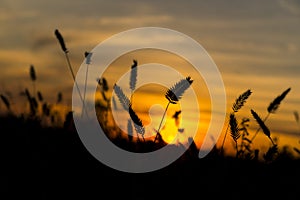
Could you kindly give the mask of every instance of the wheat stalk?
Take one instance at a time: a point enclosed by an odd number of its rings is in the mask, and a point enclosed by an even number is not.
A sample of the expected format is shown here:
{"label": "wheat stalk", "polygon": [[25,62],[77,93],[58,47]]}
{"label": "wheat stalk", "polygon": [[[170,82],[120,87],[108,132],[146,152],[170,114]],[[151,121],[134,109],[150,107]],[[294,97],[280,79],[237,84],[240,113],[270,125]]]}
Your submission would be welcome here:
{"label": "wheat stalk", "polygon": [[58,40],[63,51],[63,52],[68,53],[68,49],[67,49],[63,38],[58,29],[56,29],[55,32],[55,34]]}
{"label": "wheat stalk", "polygon": [[[236,98],[234,104],[233,102],[232,109],[233,113],[235,113],[239,111],[244,105],[245,104],[247,99],[249,98],[252,93],[253,92],[249,89],[248,89]],[[226,139],[229,127],[230,122],[227,126],[224,137],[222,143],[221,148],[221,152],[223,152],[225,142],[225,138]]]}
{"label": "wheat stalk", "polygon": [[[165,96],[168,101],[168,103],[166,107],[161,120],[158,128],[157,131],[159,133],[166,113],[170,104],[177,104],[182,97],[184,93],[190,86],[193,82],[193,81],[190,76],[189,76],[184,79],[182,79],[169,88],[166,93]],[[155,136],[154,142],[157,140],[158,134],[156,134],[156,138]]]}
{"label": "wheat stalk", "polygon": [[137,60],[133,60],[133,63],[131,67],[129,84],[131,91],[130,100],[132,104],[133,102],[133,93],[136,87],[137,77],[137,67],[138,63]]}
{"label": "wheat stalk", "polygon": [[115,93],[117,96],[124,110],[129,111],[129,107],[131,103],[130,102],[129,98],[126,96],[121,88],[121,87],[116,84],[115,84],[113,88]]}
{"label": "wheat stalk", "polygon": [[131,67],[130,80],[130,84],[129,82],[131,91],[132,92],[134,91],[136,87],[137,77],[137,67],[138,63],[137,60],[133,60],[133,63]]}
{"label": "wheat stalk", "polygon": [[144,141],[145,141],[144,137],[145,131],[145,129],[142,121],[135,112],[132,108],[131,104],[130,103],[129,110],[129,114],[131,118],[131,119],[134,123],[134,126],[137,133],[141,134]]}
{"label": "wheat stalk", "polygon": [[[290,92],[291,88],[286,89],[281,95],[280,95],[275,98],[269,105],[267,109],[268,113],[266,117],[264,118],[263,122],[264,122],[269,118],[270,114],[273,114],[278,110],[279,106],[288,93]],[[251,137],[251,142],[255,139],[257,135],[261,128],[260,126],[256,131],[252,138]]]}
{"label": "wheat stalk", "polygon": [[124,109],[125,110],[129,113],[130,116],[132,121],[134,122],[134,126],[137,133],[142,135],[142,136],[145,141],[144,136],[145,131],[144,126],[142,120],[140,119],[133,109],[131,103],[129,99],[124,93],[121,87],[119,87],[116,83],[114,86],[114,91],[117,96],[119,100],[119,101]]}
{"label": "wheat stalk", "polygon": [[264,134],[269,138],[273,145],[275,145],[275,144],[270,135],[270,131],[268,127],[266,126],[264,122],[255,111],[251,109],[251,113],[253,116],[255,120],[256,120],[260,127],[262,129]]}
{"label": "wheat stalk", "polygon": [[90,52],[85,52],[84,55],[86,60],[85,64],[86,62],[86,69],[85,80],[84,87],[83,102],[84,102],[83,105],[81,114],[85,113],[83,112],[85,108],[86,92],[87,82],[88,76],[89,66],[91,63],[91,59],[92,53]]}
{"label": "wheat stalk", "polygon": [[[54,33],[56,37],[57,38],[62,50],[63,50],[64,53],[67,61],[67,64],[71,73],[72,77],[74,82],[79,95],[80,99],[82,103],[82,107],[85,108],[85,107],[82,95],[81,94],[79,87],[76,81],[75,75],[73,71],[73,69],[71,65],[70,58],[69,60],[68,52],[69,52],[65,44],[63,37],[57,28],[54,32]],[[87,117],[88,117],[88,113],[87,113],[86,109],[84,109]]]}
{"label": "wheat stalk", "polygon": [[189,76],[184,79],[183,79],[176,83],[170,88],[167,91],[165,95],[166,98],[168,99],[169,103],[175,104],[179,103],[178,102],[182,97],[184,92],[189,88],[193,81]]}
{"label": "wheat stalk", "polygon": [[286,89],[281,95],[280,95],[273,100],[269,105],[267,109],[269,113],[275,113],[279,107],[279,106],[284,98],[285,98],[288,93],[290,92],[291,88]]}
{"label": "wheat stalk", "polygon": [[244,105],[246,101],[252,93],[253,92],[249,89],[246,91],[237,98],[234,103],[232,107],[233,112],[238,112]]}
{"label": "wheat stalk", "polygon": [[238,148],[237,141],[240,136],[237,120],[234,114],[235,113],[231,113],[230,115],[230,119],[229,123],[231,132],[231,136],[235,143],[236,147],[236,158],[238,155]]}
{"label": "wheat stalk", "polygon": [[236,117],[235,116],[232,112],[230,115],[230,119],[229,124],[230,124],[231,136],[236,143],[237,141],[240,136],[239,130]]}

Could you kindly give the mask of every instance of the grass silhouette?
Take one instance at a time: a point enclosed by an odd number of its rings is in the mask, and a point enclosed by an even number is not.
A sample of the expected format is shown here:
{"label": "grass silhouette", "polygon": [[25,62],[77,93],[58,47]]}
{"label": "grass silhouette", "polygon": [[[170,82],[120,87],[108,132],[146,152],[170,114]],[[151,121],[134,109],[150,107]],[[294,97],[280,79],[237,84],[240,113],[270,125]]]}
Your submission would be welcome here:
{"label": "grass silhouette", "polygon": [[[299,147],[281,148],[271,137],[271,132],[265,123],[270,114],[274,114],[291,89],[286,90],[272,101],[267,109],[268,115],[263,120],[253,109],[240,122],[236,116],[252,93],[251,89],[247,90],[236,99],[232,106],[223,142],[221,147],[215,146],[211,152],[203,159],[198,158],[199,150],[192,138],[189,138],[190,146],[174,163],[156,172],[140,175],[136,174],[130,175],[116,171],[99,162],[86,150],[77,134],[73,119],[73,110],[63,111],[54,109],[62,104],[63,93],[58,92],[56,102],[48,102],[43,96],[42,91],[38,91],[36,99],[34,85],[33,94],[25,87],[22,94],[24,96],[29,109],[20,114],[14,113],[12,105],[6,95],[0,93],[1,101],[5,108],[0,116],[0,127],[2,138],[2,147],[6,150],[3,159],[3,163],[10,163],[5,172],[10,172],[3,176],[3,181],[18,180],[38,179],[37,183],[43,183],[41,176],[47,181],[65,178],[66,184],[79,183],[87,183],[85,177],[93,177],[98,181],[107,182],[111,177],[115,177],[117,188],[125,188],[124,197],[127,191],[135,191],[137,187],[141,194],[135,194],[130,196],[145,196],[153,184],[157,188],[163,188],[169,183],[183,184],[188,183],[191,191],[200,187],[208,193],[222,190],[217,195],[234,190],[234,194],[248,195],[255,198],[258,192],[267,192],[269,199],[273,196],[270,190],[292,195],[297,194],[298,185],[291,182],[300,180],[299,168],[300,159],[292,153],[300,154]],[[170,104],[177,104],[182,98],[184,93],[194,81],[190,77],[180,80],[167,90],[165,97],[168,102],[157,130],[153,130],[155,134],[154,140],[145,140],[144,135],[145,131],[143,122],[133,106],[133,92],[136,88],[136,84],[138,80],[138,61],[134,59],[131,69],[129,84],[131,91],[131,97],[127,97],[122,88],[115,83],[113,89],[123,109],[128,112],[129,117],[126,121],[128,134],[124,134],[114,123],[112,127],[108,125],[108,115],[111,111],[110,99],[113,103],[113,107],[117,109],[117,103],[114,96],[110,97],[106,94],[109,90],[107,81],[103,76],[97,80],[104,105],[100,103],[96,105],[99,122],[112,142],[122,148],[134,152],[150,152],[167,146],[160,134],[160,130],[164,118]],[[263,132],[270,140],[272,144],[266,151],[252,148],[257,130],[251,140],[249,136],[254,134],[249,129],[250,118],[254,118]],[[228,155],[223,153],[225,139],[228,129],[234,142],[235,156]],[[68,51],[61,35],[55,31],[58,40],[67,58],[72,77],[75,77],[67,55]],[[31,81],[35,84],[37,73],[30,70]],[[194,178],[201,178],[202,182],[197,185],[189,183]],[[299,125],[299,117],[298,112],[294,111],[295,120]],[[173,118],[178,120],[181,111],[176,111]],[[168,145],[172,148],[186,148],[179,145]],[[86,88],[82,99],[84,107]],[[109,137],[114,133],[118,137]],[[222,184],[218,185],[218,180],[222,180]],[[237,179],[242,184],[236,184]],[[119,186],[120,181],[125,184]],[[259,156],[264,158],[260,161]],[[147,184],[148,190],[144,189]],[[283,183],[280,187],[278,183]],[[225,198],[221,194],[220,198]]]}
{"label": "grass silhouette", "polygon": [[[234,117],[234,113],[237,113],[244,105],[246,101],[250,96],[252,93],[253,92],[249,89],[243,93],[237,98],[236,99],[232,106],[232,113],[229,115],[233,118]],[[221,148],[221,152],[223,152],[224,145],[227,134],[228,129],[230,124],[230,121],[228,125],[229,126],[227,126],[225,134],[223,139]],[[233,114],[233,116],[230,115]]]}

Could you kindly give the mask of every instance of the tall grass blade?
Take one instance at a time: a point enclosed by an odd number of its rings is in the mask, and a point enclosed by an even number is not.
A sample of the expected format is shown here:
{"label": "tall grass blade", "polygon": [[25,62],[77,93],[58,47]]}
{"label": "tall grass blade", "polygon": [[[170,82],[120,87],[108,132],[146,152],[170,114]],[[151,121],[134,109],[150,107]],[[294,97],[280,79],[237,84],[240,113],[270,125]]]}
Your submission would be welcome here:
{"label": "tall grass blade", "polygon": [[[233,113],[235,113],[239,111],[244,105],[245,104],[247,99],[249,98],[252,93],[253,92],[249,89],[248,89],[237,98],[236,98],[235,102],[234,102],[232,107]],[[224,146],[227,135],[228,130],[230,125],[230,121],[226,129],[224,137],[222,143],[220,150],[223,153]]]}

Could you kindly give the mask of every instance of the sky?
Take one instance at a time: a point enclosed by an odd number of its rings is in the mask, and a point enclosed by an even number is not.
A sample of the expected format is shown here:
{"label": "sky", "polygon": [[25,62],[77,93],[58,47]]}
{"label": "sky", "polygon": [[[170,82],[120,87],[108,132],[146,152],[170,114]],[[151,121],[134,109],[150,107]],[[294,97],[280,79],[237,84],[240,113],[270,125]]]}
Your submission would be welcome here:
{"label": "sky", "polygon": [[[64,96],[64,103],[71,106],[71,96],[73,81],[66,64],[65,58],[54,35],[54,30],[58,28],[63,35],[68,48],[71,62],[76,73],[84,59],[84,52],[92,50],[96,45],[115,34],[134,28],[149,26],[169,28],[184,33],[199,42],[206,50],[218,67],[225,85],[229,110],[237,96],[249,88],[254,92],[239,116],[248,115],[250,107],[256,110],[263,116],[267,115],[266,108],[271,101],[289,87],[293,88],[276,114],[272,115],[268,123],[272,128],[272,132],[296,136],[300,132],[299,127],[294,119],[293,112],[300,111],[300,56],[300,0],[269,0],[261,1],[257,0],[249,1],[236,0],[224,1],[220,0],[202,1],[154,1],[131,0],[127,1],[103,1],[99,0],[73,1],[57,1],[17,0],[13,1],[5,0],[0,0],[0,42],[0,93],[6,94],[14,104],[18,104],[20,92],[27,88],[33,87],[28,74],[29,66],[34,64],[37,74],[36,88],[44,93],[45,98],[51,101],[55,101],[57,92],[62,92]],[[126,63],[129,67],[132,61],[132,57],[128,56]],[[141,63],[146,62],[147,58],[142,58]]]}

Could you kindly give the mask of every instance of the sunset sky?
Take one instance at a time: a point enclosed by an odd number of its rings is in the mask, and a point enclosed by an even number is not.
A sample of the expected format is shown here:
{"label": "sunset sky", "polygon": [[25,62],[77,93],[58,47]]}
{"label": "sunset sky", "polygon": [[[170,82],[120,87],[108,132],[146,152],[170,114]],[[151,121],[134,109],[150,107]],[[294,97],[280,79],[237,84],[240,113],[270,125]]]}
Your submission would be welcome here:
{"label": "sunset sky", "polygon": [[[56,94],[61,91],[64,96],[64,103],[71,106],[71,97],[73,81],[66,64],[65,58],[54,35],[54,30],[58,28],[63,35],[67,46],[72,64],[76,73],[84,58],[84,52],[92,50],[99,43],[113,35],[129,29],[147,26],[164,27],[184,33],[199,42],[206,50],[218,67],[222,75],[226,90],[228,111],[237,96],[249,88],[253,93],[239,117],[250,116],[250,108],[254,109],[264,117],[267,113],[267,107],[271,101],[289,87],[293,88],[280,107],[277,113],[271,116],[267,124],[273,132],[296,137],[290,139],[286,138],[285,142],[297,145],[300,137],[300,129],[293,116],[294,111],[300,111],[300,0],[264,0],[242,1],[238,0],[224,1],[220,0],[202,1],[160,1],[156,0],[150,1],[131,0],[127,1],[103,1],[99,0],[73,1],[57,1],[17,0],[13,1],[5,0],[0,0],[0,24],[1,28],[0,37],[0,92],[8,96],[13,103],[18,104],[23,101],[18,94],[26,88],[31,89],[32,85],[29,76],[29,65],[34,65],[37,75],[37,89],[41,91],[49,102],[55,102]],[[129,68],[132,63],[133,56],[127,55],[123,61],[124,67]],[[136,58],[141,63],[160,61],[154,58]],[[114,80],[108,78],[111,88]],[[1,111],[4,105],[0,105]]]}

